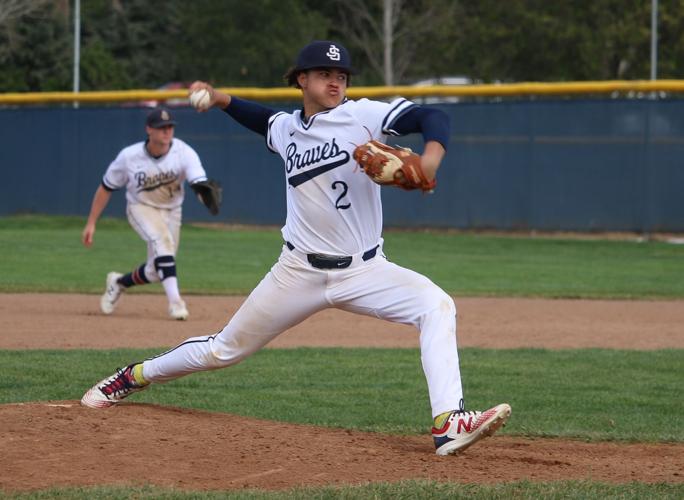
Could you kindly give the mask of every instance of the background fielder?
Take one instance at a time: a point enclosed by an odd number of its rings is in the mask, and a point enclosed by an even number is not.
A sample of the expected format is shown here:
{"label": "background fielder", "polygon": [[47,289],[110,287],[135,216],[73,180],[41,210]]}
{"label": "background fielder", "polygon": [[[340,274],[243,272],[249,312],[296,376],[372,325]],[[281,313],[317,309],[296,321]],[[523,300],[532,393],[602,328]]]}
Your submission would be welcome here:
{"label": "background fielder", "polygon": [[194,372],[231,366],[258,350],[275,337],[320,310],[331,307],[415,326],[420,332],[421,357],[435,423],[432,433],[438,455],[456,453],[497,430],[510,415],[510,407],[503,403],[484,412],[464,410],[456,337],[456,310],[452,298],[424,276],[389,262],[383,254],[381,188],[360,170],[353,159],[354,147],[372,139],[386,140],[387,136],[421,132],[426,143],[420,160],[428,180],[432,181],[445,153],[450,130],[447,115],[400,98],[390,103],[362,99],[356,102],[344,96],[352,70],[348,52],[341,44],[318,40],[301,49],[295,65],[286,76],[289,84],[302,90],[303,109],[288,114],[218,92],[205,82],[194,82],[190,91],[209,90],[212,105],[221,108],[243,125],[266,137],[267,148],[283,158],[287,206],[286,222],[282,230],[284,241],[280,258],[219,334],[191,338],[166,353],[119,370],[86,392],[81,403],[92,408],[107,408],[154,382],[168,381]]}
{"label": "background fielder", "polygon": [[110,199],[112,191],[126,188],[127,216],[132,227],[147,244],[147,261],[126,275],[111,271],[106,278],[106,289],[100,301],[101,309],[104,314],[112,314],[124,290],[133,286],[161,281],[168,300],[168,312],[171,318],[184,321],[190,315],[179,291],[175,258],[179,245],[184,195],[183,183],[186,179],[191,185],[201,184],[207,181],[206,173],[196,152],[187,144],[174,136],[175,121],[167,109],[158,108],[149,113],[146,120],[147,140],[124,148],[106,170],[101,184],[96,190],[87,222],[82,233],[82,242],[88,247],[92,245],[97,221]]}

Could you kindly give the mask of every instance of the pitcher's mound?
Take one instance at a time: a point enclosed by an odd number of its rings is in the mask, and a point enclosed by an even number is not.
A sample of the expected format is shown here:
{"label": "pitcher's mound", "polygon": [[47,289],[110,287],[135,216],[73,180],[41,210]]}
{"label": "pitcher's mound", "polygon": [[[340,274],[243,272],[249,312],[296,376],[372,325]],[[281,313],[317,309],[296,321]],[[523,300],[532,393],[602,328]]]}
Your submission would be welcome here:
{"label": "pitcher's mound", "polygon": [[684,444],[640,444],[588,443],[547,439],[527,439],[498,436],[486,439],[469,449],[462,456],[436,457],[428,430],[423,436],[397,436],[283,423],[247,418],[226,414],[134,403],[127,403],[104,411],[81,407],[77,401],[46,402],[0,405],[0,440],[3,452],[0,456],[0,490],[15,491],[65,486],[108,485],[153,485],[190,490],[224,490],[248,488],[281,489],[304,485],[334,485],[419,479],[469,483],[495,483],[520,480],[547,481],[570,479],[588,479],[607,482],[684,482]]}

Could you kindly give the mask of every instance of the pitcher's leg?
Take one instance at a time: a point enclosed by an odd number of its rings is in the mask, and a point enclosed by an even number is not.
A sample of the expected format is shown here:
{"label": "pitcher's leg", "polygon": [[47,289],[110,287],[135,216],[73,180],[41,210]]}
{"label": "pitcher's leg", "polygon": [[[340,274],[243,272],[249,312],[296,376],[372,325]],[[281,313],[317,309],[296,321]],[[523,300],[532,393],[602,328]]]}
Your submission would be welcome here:
{"label": "pitcher's leg", "polygon": [[278,262],[254,290],[221,332],[214,335],[191,338],[166,353],[144,362],[143,367],[143,377],[147,382],[168,381],[193,372],[223,368],[237,363],[261,348],[278,335],[318,311],[328,306],[325,300],[322,285],[314,280],[307,280],[307,276],[298,276],[297,286],[287,287],[280,278],[284,275],[296,274],[295,270],[287,269]]}
{"label": "pitcher's leg", "polygon": [[456,308],[453,299],[435,285],[430,293],[432,300],[427,297],[420,298],[429,300],[422,305],[426,308],[418,323],[418,327],[420,331],[421,361],[427,380],[433,417],[461,406],[463,397],[456,332]]}
{"label": "pitcher's leg", "polygon": [[433,417],[447,411],[459,408],[463,397],[456,334],[456,309],[453,299],[425,276],[379,258],[377,262],[371,263],[365,272],[353,275],[341,282],[329,292],[334,298],[335,306],[349,311],[377,317],[394,322],[413,325],[420,331],[421,362],[427,381]]}

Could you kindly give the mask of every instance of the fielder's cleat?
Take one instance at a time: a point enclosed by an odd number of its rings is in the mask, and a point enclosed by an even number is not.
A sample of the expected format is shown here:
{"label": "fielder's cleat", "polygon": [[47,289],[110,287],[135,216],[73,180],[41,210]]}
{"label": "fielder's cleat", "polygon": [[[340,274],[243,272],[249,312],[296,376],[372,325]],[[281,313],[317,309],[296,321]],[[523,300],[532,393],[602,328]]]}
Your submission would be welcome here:
{"label": "fielder's cleat", "polygon": [[459,453],[483,438],[494,434],[499,428],[503,426],[511,414],[511,407],[504,403],[483,412],[475,411],[456,410],[451,413],[444,424],[440,429],[432,428],[432,434],[434,441],[437,455],[449,455]]}
{"label": "fielder's cleat", "polygon": [[81,404],[91,408],[107,408],[118,404],[130,394],[144,390],[149,384],[140,384],[135,381],[132,371],[135,364],[132,364],[124,368],[117,369],[116,373],[109,377],[101,381],[85,393],[81,400]]}
{"label": "fielder's cleat", "polygon": [[169,304],[169,314],[172,319],[179,320],[187,320],[189,314],[188,310],[184,301],[181,300],[177,302],[173,302]]}
{"label": "fielder's cleat", "polygon": [[102,295],[100,303],[101,309],[103,313],[108,315],[112,313],[125,288],[118,283],[118,279],[123,275],[114,271],[107,274],[106,283],[106,289],[104,294]]}

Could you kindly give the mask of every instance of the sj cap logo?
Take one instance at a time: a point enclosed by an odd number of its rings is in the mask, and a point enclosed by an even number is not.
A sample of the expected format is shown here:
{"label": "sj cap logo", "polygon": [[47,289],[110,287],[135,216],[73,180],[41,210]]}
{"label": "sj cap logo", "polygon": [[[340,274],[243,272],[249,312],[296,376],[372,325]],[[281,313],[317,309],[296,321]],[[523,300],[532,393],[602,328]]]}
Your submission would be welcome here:
{"label": "sj cap logo", "polygon": [[165,121],[167,121],[171,118],[170,117],[167,111],[165,110],[164,109],[161,113],[161,119]]}
{"label": "sj cap logo", "polygon": [[326,54],[329,58],[331,60],[335,61],[339,61],[341,56],[340,55],[340,51],[338,47],[337,47],[333,44],[331,44],[328,51]]}

